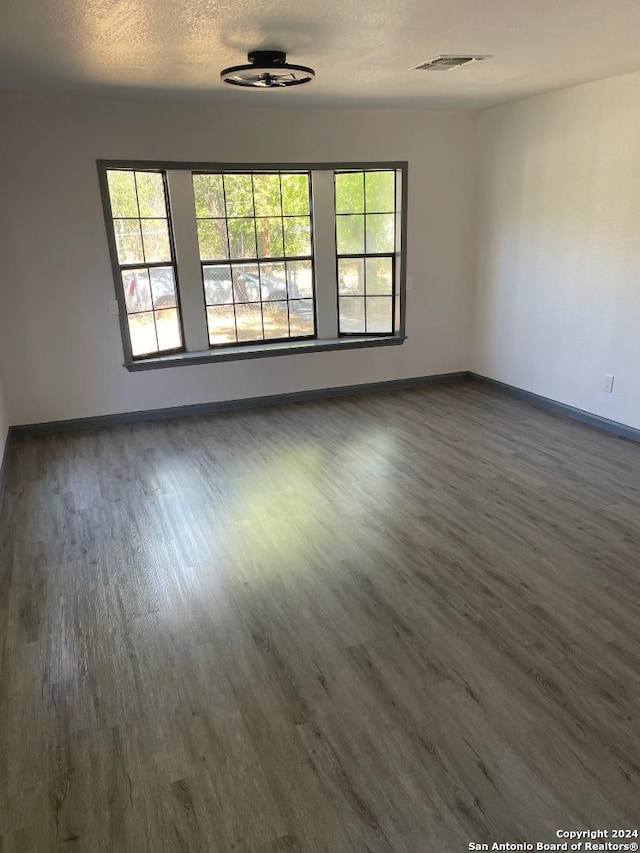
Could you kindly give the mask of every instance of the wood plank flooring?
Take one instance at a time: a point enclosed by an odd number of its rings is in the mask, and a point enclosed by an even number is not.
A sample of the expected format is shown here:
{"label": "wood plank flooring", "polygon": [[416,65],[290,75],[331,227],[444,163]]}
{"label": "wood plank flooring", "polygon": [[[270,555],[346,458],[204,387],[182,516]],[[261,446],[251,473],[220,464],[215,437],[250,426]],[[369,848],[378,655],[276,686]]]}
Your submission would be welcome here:
{"label": "wood plank flooring", "polygon": [[553,841],[558,828],[640,827],[640,447],[469,383],[245,412],[21,439],[14,449],[0,529],[0,852],[5,853],[151,853],[464,851],[471,841]]}

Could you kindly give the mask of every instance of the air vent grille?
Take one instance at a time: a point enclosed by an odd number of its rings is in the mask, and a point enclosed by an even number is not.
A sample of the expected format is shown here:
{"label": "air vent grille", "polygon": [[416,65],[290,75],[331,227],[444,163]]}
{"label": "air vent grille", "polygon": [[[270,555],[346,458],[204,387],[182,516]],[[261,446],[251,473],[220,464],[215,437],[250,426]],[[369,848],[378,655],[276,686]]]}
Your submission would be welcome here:
{"label": "air vent grille", "polygon": [[447,71],[475,62],[482,61],[491,57],[487,55],[441,55],[422,63],[413,66],[411,70],[430,71]]}

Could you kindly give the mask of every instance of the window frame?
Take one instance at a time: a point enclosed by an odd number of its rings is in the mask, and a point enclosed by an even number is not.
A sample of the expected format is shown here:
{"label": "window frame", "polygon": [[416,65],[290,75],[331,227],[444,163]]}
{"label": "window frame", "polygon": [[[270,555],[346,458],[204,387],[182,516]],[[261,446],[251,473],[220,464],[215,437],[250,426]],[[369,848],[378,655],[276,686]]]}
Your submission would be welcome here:
{"label": "window frame", "polygon": [[[147,160],[123,159],[97,159],[96,163],[114,281],[125,360],[123,365],[131,371],[293,354],[402,344],[406,339],[407,245],[408,203],[408,161],[398,161],[250,162]],[[396,170],[396,246],[394,270],[393,329],[391,333],[348,333],[332,338],[318,338],[318,293],[322,285],[317,279],[315,230],[313,224],[316,215],[312,175],[311,179],[312,261],[314,268],[314,320],[316,337],[278,340],[273,339],[229,345],[209,345],[208,350],[189,351],[187,331],[185,327],[179,276],[179,260],[176,256],[171,198],[166,173],[173,171],[239,173],[308,172],[367,171]],[[162,171],[168,205],[168,222],[183,347],[179,350],[142,356],[132,356],[124,295],[120,274],[107,179],[109,169],[140,171]],[[337,275],[338,254],[334,245]],[[338,294],[338,283],[336,278],[336,298]],[[332,215],[335,223],[335,203]],[[206,306],[203,321],[206,325]]]}
{"label": "window frame", "polygon": [[[101,194],[110,255],[114,276],[114,283],[125,358],[124,364],[179,355],[186,353],[186,341],[181,300],[178,266],[174,238],[173,221],[166,170],[160,167],[144,168],[126,161],[121,161],[117,164],[98,169]],[[114,222],[117,217],[113,216],[108,180],[108,171],[131,171],[134,175],[138,172],[149,172],[161,175],[163,185],[170,253],[170,261],[131,263],[121,264],[118,256],[117,243]],[[164,268],[171,267],[173,271],[181,346],[152,353],[133,355],[128,317],[132,315],[127,310],[122,277],[124,271],[134,271],[140,269]],[[156,309],[152,307],[154,318],[154,327]],[[141,223],[143,217],[137,217]]]}
{"label": "window frame", "polygon": [[[384,336],[396,336],[396,317],[397,293],[396,289],[397,271],[397,251],[389,252],[367,252],[366,247],[367,240],[366,235],[367,212],[366,195],[366,172],[389,171],[394,171],[394,210],[383,212],[394,216],[396,220],[398,213],[397,207],[398,187],[397,170],[387,169],[376,169],[369,166],[354,170],[340,169],[334,169],[334,198],[336,282],[337,280],[336,297],[338,328],[338,338],[369,337],[373,335]],[[363,239],[365,251],[360,253],[339,253],[338,248],[338,222],[341,217],[356,215],[360,214],[338,212],[335,208],[335,201],[337,197],[336,174],[358,174],[363,173],[363,212],[364,232]],[[365,279],[363,295],[364,317],[365,330],[361,332],[340,332],[340,298],[360,298],[356,296],[346,296],[340,293],[340,260],[350,260],[363,261]],[[366,261],[371,258],[386,258],[391,260],[392,277],[390,295],[382,294],[369,297],[366,284],[367,275],[366,270]],[[378,298],[391,299],[391,332],[370,332],[366,330],[367,320],[367,298]],[[397,221],[394,224],[394,243],[397,247],[399,237]]]}
{"label": "window frame", "polygon": [[[313,181],[310,170],[299,166],[295,169],[275,168],[268,170],[248,169],[244,172],[236,169],[214,170],[191,170],[192,177],[199,175],[221,175],[223,179],[223,193],[226,213],[226,190],[224,182],[224,174],[250,174],[252,181],[252,197],[254,205],[254,212],[252,217],[223,217],[227,231],[227,242],[228,258],[219,260],[204,260],[199,257],[205,308],[205,314],[211,306],[207,304],[204,273],[205,267],[229,267],[233,273],[233,265],[250,264],[257,266],[260,292],[260,302],[236,302],[234,290],[232,285],[232,302],[227,304],[233,307],[236,342],[211,343],[209,336],[209,350],[216,351],[243,346],[262,345],[290,342],[318,340],[318,329],[316,288]],[[287,256],[284,251],[281,257],[260,257],[257,233],[257,223],[262,217],[255,214],[255,176],[264,174],[278,175],[280,179],[280,197],[281,211],[279,215],[283,225],[283,242],[284,240],[284,219],[293,218],[294,214],[285,214],[282,204],[282,174],[301,174],[307,176],[309,197],[310,243],[310,254],[306,256]],[[286,269],[287,262],[310,261],[312,277],[313,330],[312,335],[290,336],[275,338],[264,338],[264,302],[262,298],[262,281],[261,264],[283,263]],[[228,221],[240,218],[249,218],[253,220],[256,231],[256,258],[232,257],[228,231]],[[252,341],[237,341],[238,335],[236,305],[260,305],[263,329],[263,338]],[[288,273],[284,272],[287,276],[287,324],[290,330],[290,316],[289,305],[291,301],[288,290]],[[199,217],[195,214],[196,225],[200,219],[211,219],[211,217]]]}

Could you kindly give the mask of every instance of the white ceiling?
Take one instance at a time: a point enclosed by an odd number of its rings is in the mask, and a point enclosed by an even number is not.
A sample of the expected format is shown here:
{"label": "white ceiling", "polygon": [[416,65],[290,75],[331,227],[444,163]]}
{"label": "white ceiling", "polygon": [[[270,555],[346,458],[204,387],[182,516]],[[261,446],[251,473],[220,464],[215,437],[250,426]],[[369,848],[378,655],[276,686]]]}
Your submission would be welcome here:
{"label": "white ceiling", "polygon": [[[469,108],[488,106],[535,93],[640,69],[640,0],[3,0],[0,18],[0,90],[85,92],[109,95],[204,97],[240,104],[379,105]],[[241,91],[221,87],[218,74],[223,67],[244,62],[247,51],[256,47],[286,49],[291,60],[315,67],[317,82],[299,90]],[[441,53],[493,54],[490,60],[442,73],[417,72],[408,68]]]}

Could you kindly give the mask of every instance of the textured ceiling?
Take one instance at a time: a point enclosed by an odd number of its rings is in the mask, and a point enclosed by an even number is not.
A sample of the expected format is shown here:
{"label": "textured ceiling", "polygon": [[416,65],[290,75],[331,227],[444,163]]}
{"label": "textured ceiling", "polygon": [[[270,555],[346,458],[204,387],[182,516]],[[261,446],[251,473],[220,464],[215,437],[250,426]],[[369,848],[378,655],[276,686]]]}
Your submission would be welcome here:
{"label": "textured ceiling", "polygon": [[[640,2],[634,0],[323,0],[69,0],[4,0],[0,23],[0,88],[9,90],[84,92],[114,95],[204,97],[240,104],[379,105],[479,108],[547,90],[640,69]],[[285,49],[292,60],[316,67],[317,82],[299,90],[243,91],[222,89],[218,74],[224,66],[244,62],[247,51],[257,47]],[[407,70],[413,65],[441,53],[492,53],[491,60],[443,73],[428,73]]]}

